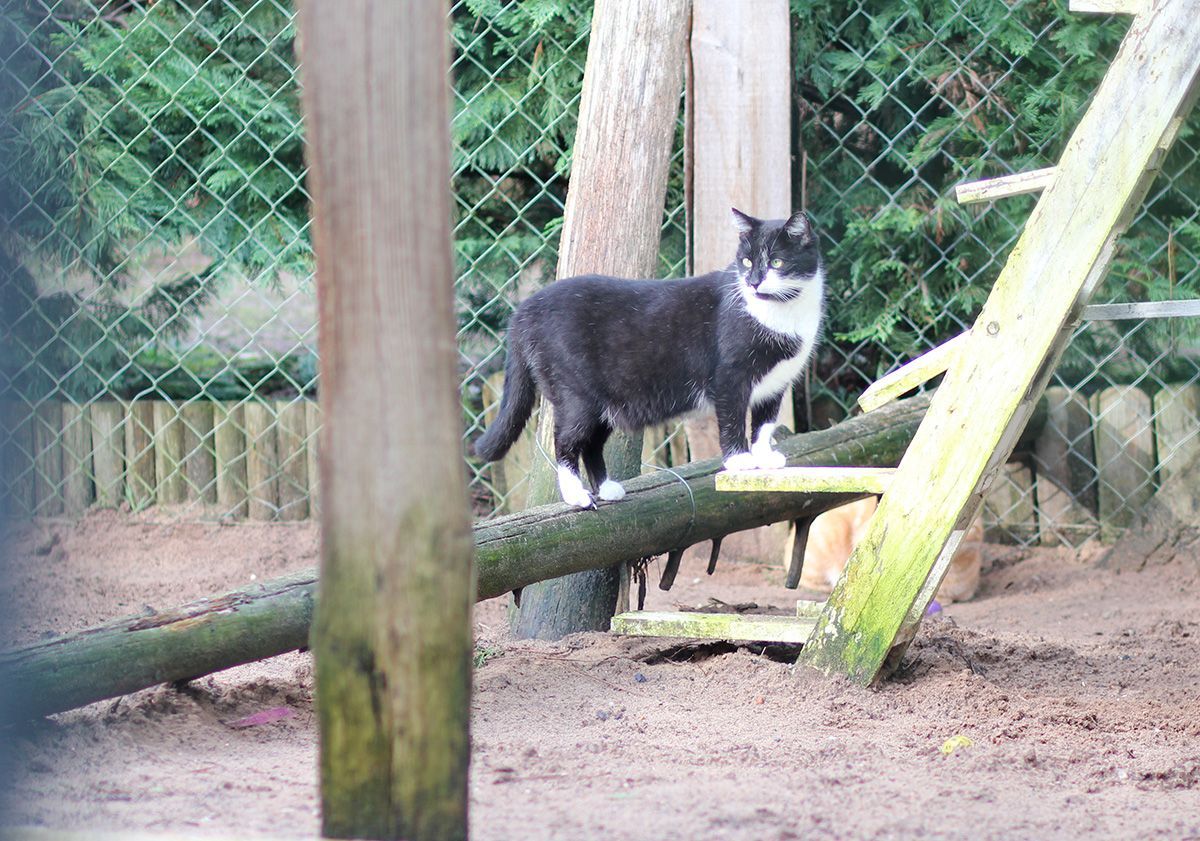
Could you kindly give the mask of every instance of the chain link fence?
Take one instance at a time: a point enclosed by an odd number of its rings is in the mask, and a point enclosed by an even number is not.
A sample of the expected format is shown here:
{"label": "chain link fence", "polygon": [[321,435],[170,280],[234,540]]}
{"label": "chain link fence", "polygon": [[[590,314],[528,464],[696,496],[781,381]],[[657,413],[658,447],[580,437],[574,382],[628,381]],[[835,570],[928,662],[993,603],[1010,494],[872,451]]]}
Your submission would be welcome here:
{"label": "chain link fence", "polygon": [[[25,0],[10,3],[0,23],[4,231],[0,389],[5,394],[1,491],[18,515],[75,514],[94,504],[155,508],[155,515],[303,519],[319,508],[316,317],[292,7],[283,0]],[[971,325],[1034,203],[1028,197],[968,208],[952,201],[954,183],[1053,164],[1128,26],[1123,20],[1068,15],[1061,5],[975,0],[834,3],[797,1],[793,5],[795,192],[821,227],[832,286],[826,339],[798,407],[799,425],[817,428],[846,417],[860,391],[879,375]],[[572,0],[461,0],[452,4],[455,237],[461,389],[466,441],[475,439],[495,411],[500,392],[505,321],[518,301],[553,277],[590,22],[590,3]],[[1054,380],[1048,433],[987,500],[992,537],[1069,544],[1127,524],[1163,480],[1199,448],[1200,337],[1194,321],[1087,323],[1080,328]],[[1200,248],[1198,137],[1186,124],[1142,212],[1121,242],[1115,269],[1096,301],[1196,297]],[[468,461],[477,516],[521,508],[532,452],[519,446],[505,462],[488,467]],[[682,275],[686,253],[685,177],[681,129],[664,212],[661,274]],[[665,467],[687,461],[687,442],[677,427],[650,430],[644,461]]]}

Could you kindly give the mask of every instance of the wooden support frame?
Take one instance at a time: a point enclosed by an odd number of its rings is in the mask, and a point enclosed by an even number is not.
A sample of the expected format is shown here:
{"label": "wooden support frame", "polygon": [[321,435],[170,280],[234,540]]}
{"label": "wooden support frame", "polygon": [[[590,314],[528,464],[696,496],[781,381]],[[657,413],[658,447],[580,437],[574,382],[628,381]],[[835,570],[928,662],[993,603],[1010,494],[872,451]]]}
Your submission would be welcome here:
{"label": "wooden support frame", "polygon": [[1148,6],[1148,0],[1070,0],[1068,8],[1073,13],[1126,14],[1133,15],[1138,14]]}
{"label": "wooden support frame", "polygon": [[626,635],[694,639],[717,639],[721,640],[799,644],[805,642],[824,603],[802,601],[797,604],[796,616],[786,616],[759,614],[713,613],[682,611],[636,611],[619,614],[612,618],[611,632]]}
{"label": "wooden support frame", "polygon": [[1053,181],[1056,173],[1055,166],[1041,169],[961,184],[955,187],[955,196],[958,203],[963,204],[977,203],[1043,191]]}
{"label": "wooden support frame", "polygon": [[813,466],[809,467],[786,467],[770,470],[726,470],[716,475],[716,487],[717,491],[776,491],[789,492],[882,494],[889,486],[895,473],[895,468],[879,467],[835,467]]}
{"label": "wooden support frame", "polygon": [[853,554],[800,656],[802,662],[826,672],[842,672],[861,685],[873,681],[889,658],[894,658],[922,617],[986,491],[1004,464],[1071,334],[1071,328],[1112,259],[1115,241],[1146,194],[1163,140],[1170,141],[1173,121],[1191,111],[1200,72],[1200,51],[1179,49],[1178,45],[1200,43],[1200,18],[1186,2],[1165,2],[1137,16],[1090,107],[1067,144],[1054,179],[1044,191],[961,352],[957,355],[865,536]]}
{"label": "wooden support frame", "polygon": [[955,354],[960,352],[966,341],[968,334],[964,333],[939,345],[896,370],[889,373],[875,382],[862,393],[857,402],[865,413],[880,407],[896,399],[908,391],[945,372],[951,363]]}

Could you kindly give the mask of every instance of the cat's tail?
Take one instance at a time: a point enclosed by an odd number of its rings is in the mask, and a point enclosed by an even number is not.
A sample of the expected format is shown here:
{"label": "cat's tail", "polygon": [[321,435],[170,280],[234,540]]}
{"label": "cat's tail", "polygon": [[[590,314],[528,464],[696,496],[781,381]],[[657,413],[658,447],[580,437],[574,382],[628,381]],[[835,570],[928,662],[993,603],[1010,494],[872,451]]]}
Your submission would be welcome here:
{"label": "cat's tail", "polygon": [[499,411],[496,418],[474,445],[474,454],[487,463],[502,459],[520,435],[532,412],[537,392],[530,367],[518,345],[514,341],[510,346],[505,368],[505,383]]}

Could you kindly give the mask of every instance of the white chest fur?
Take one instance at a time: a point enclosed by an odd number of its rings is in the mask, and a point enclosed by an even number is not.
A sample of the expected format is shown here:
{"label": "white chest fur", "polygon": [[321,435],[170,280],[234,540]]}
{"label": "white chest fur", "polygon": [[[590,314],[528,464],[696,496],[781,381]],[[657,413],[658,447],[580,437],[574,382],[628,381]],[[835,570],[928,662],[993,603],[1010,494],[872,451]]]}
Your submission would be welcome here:
{"label": "white chest fur", "polygon": [[755,405],[779,394],[798,378],[808,360],[817,341],[821,323],[824,277],[823,271],[819,271],[816,277],[806,283],[802,294],[787,302],[764,300],[751,296],[746,297],[747,311],[768,330],[800,339],[801,344],[797,354],[779,362],[754,385],[751,396],[751,405]]}

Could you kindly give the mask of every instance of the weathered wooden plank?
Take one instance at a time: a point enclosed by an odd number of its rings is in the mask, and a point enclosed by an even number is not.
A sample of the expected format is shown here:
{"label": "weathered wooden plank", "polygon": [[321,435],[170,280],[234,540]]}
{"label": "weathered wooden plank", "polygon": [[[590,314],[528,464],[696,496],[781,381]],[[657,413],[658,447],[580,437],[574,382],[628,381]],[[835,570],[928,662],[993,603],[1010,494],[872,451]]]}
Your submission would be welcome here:
{"label": "weathered wooden plank", "polygon": [[[557,267],[558,278],[593,272],[628,278],[647,278],[658,274],[662,218],[686,60],[690,3],[686,0],[597,0],[593,7],[589,45],[582,86],[570,180],[564,212]],[[523,592],[513,631],[519,637],[557,638],[576,631],[607,629],[620,590],[621,564],[610,569],[590,572],[559,581],[542,582]],[[640,475],[640,430],[632,435],[617,430],[604,449],[609,476],[618,482]],[[531,476],[530,503],[539,504],[558,497],[554,466],[538,460]],[[553,411],[543,397],[536,439],[542,450],[552,452]],[[620,237],[611,237],[612,230],[622,230]]]}
{"label": "weathered wooden plank", "polygon": [[309,516],[307,454],[306,449],[307,429],[304,403],[302,399],[275,402],[279,467],[277,482],[279,502],[278,519],[288,521],[305,519]]}
{"label": "weathered wooden plank", "polygon": [[1010,461],[984,497],[982,514],[986,540],[990,542],[1026,545],[1035,542],[1038,537],[1038,523],[1035,502],[1033,472],[1028,465]]}
{"label": "weathered wooden plank", "polygon": [[155,490],[155,500],[159,505],[179,504],[187,499],[187,488],[183,461],[184,453],[184,432],[177,408],[170,400],[156,400],[151,402],[153,407],[153,438],[156,485]]}
{"label": "weathered wooden plank", "polygon": [[1091,404],[1095,422],[1095,451],[1098,476],[1098,507],[1102,541],[1115,541],[1125,529],[1133,523],[1144,506],[1153,497],[1155,467],[1152,405],[1151,398],[1137,386],[1112,386],[1092,395]]}
{"label": "weathered wooden plank", "polygon": [[63,469],[63,500],[65,513],[75,516],[82,514],[94,502],[95,494],[93,479],[92,436],[89,409],[67,401],[62,407],[63,419],[62,449]]}
{"label": "weathered wooden plank", "polygon": [[239,518],[247,516],[248,510],[247,474],[247,451],[243,404],[236,402],[219,402],[214,405],[214,446],[216,481],[216,502],[224,515]]}
{"label": "weathered wooden plank", "polygon": [[1076,13],[1123,14],[1136,15],[1145,9],[1147,5],[1147,0],[1069,0],[1068,8],[1071,12]]}
{"label": "weathered wooden plank", "polygon": [[[503,459],[490,465],[490,477],[497,499],[496,511],[510,513],[522,510],[527,506],[530,484],[529,477],[533,469],[535,459],[543,458],[536,448],[536,436],[540,415],[537,407],[520,436]],[[485,410],[484,419],[486,425],[490,425],[494,420],[498,410],[503,389],[504,375],[501,370],[485,380],[483,388]]]}
{"label": "weathered wooden plank", "polygon": [[1154,395],[1153,406],[1155,437],[1155,446],[1160,483],[1165,483],[1200,454],[1200,384],[1184,385],[1166,385]]}
{"label": "weathered wooden plank", "polygon": [[1182,300],[1174,301],[1140,302],[1090,305],[1083,308],[1082,319],[1092,321],[1190,317],[1200,316],[1200,300]]}
{"label": "weathered wooden plank", "polygon": [[62,430],[62,402],[47,400],[35,408],[33,429],[35,512],[38,516],[53,516],[61,514],[64,510],[62,489],[63,461],[61,436]]}
{"label": "weathered wooden plank", "polygon": [[881,494],[887,490],[896,471],[892,468],[852,467],[787,467],[771,470],[725,470],[716,475],[716,488],[720,491],[736,491]]}
{"label": "weathered wooden plank", "polygon": [[811,617],[718,613],[655,611],[634,611],[615,615],[612,620],[611,629],[613,633],[638,636],[788,643],[802,644],[811,632],[815,619]]}
{"label": "weathered wooden plank", "polygon": [[271,406],[255,398],[243,404],[243,417],[246,441],[246,476],[249,518],[256,520],[274,520],[278,511],[278,466],[277,427]]}
{"label": "weathered wooden plank", "polygon": [[1039,534],[1040,544],[1050,546],[1064,544],[1077,546],[1098,533],[1099,525],[1096,515],[1096,480],[1094,463],[1094,434],[1092,417],[1086,396],[1065,387],[1051,386],[1045,392],[1048,411],[1046,423],[1034,446]]}
{"label": "weathered wooden plank", "polygon": [[213,402],[206,399],[199,399],[183,405],[179,410],[183,442],[183,460],[187,499],[198,500],[206,504],[215,504],[217,500]]}
{"label": "weathered wooden plank", "polygon": [[307,399],[305,403],[305,424],[307,432],[306,451],[306,464],[307,472],[309,517],[318,517],[320,510],[320,490],[319,447],[321,420],[320,405],[317,399]]}
{"label": "weathered wooden plank", "polygon": [[4,509],[11,516],[23,518],[32,516],[36,505],[33,476],[34,424],[33,414],[28,404],[21,399],[4,402],[4,410],[3,483],[7,489]]}
{"label": "weathered wooden plank", "polygon": [[117,400],[104,400],[91,404],[90,409],[93,467],[95,483],[95,500],[97,505],[103,507],[116,507],[124,498],[125,476],[125,440],[126,406]]}
{"label": "weathered wooden plank", "polygon": [[125,482],[125,493],[132,507],[138,510],[154,503],[156,484],[156,463],[154,447],[154,400],[136,400],[128,404],[124,433],[124,443],[126,467]]}
{"label": "weathered wooden plank", "polygon": [[1188,4],[1164,3],[1137,15],[1092,104],[1065,147],[1054,181],[1044,190],[972,330],[967,345],[948,370],[924,421],[878,510],[802,653],[801,661],[827,672],[842,672],[860,684],[874,681],[885,661],[905,650],[901,630],[910,631],[919,623],[985,493],[996,478],[1072,333],[1070,327],[1111,261],[1116,240],[1146,194],[1161,141],[1176,116],[1186,114],[1194,103],[1200,51],[1178,49],[1178,44],[1200,43],[1200,18]]}
{"label": "weathered wooden plank", "polygon": [[871,411],[893,400],[946,371],[956,353],[960,352],[966,341],[967,334],[963,333],[945,342],[881,378],[868,387],[860,396],[857,402],[864,412]]}
{"label": "weathered wooden plank", "polygon": [[[694,272],[703,273],[728,266],[737,247],[737,232],[730,219],[731,206],[763,218],[785,218],[794,210],[790,179],[779,174],[791,172],[791,118],[790,21],[787,0],[758,0],[752,3],[730,3],[723,0],[694,0],[692,11],[690,79],[688,92],[691,146],[691,264]],[[787,524],[781,523],[752,532],[730,536],[723,550],[728,557],[775,561],[787,540]],[[688,418],[685,427],[691,460],[721,456],[715,417]],[[791,389],[785,395],[779,423],[795,429]]]}
{"label": "weathered wooden plank", "polygon": [[955,196],[958,203],[965,204],[982,202],[1043,191],[1053,180],[1057,171],[1054,166],[1040,169],[961,184],[955,187]]}

